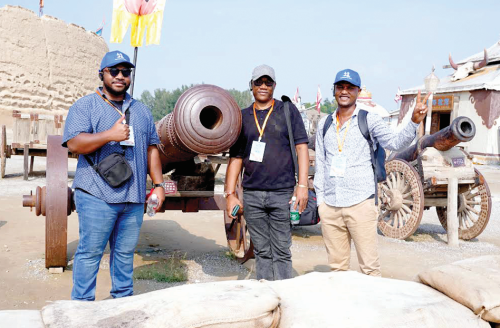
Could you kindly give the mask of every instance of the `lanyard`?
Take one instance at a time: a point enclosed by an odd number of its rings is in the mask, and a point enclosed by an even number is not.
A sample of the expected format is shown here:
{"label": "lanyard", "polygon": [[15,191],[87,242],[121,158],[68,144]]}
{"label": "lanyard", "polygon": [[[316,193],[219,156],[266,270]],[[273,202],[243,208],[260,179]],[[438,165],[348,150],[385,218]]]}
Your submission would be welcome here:
{"label": "lanyard", "polygon": [[343,153],[342,152],[346,137],[350,124],[352,116],[349,118],[348,123],[346,127],[346,132],[345,130],[344,136],[342,142],[340,142],[340,137],[339,132],[340,128],[340,124],[339,120],[338,115],[336,115],[337,129],[336,128],[337,134],[337,136],[339,153]]}
{"label": "lanyard", "polygon": [[254,117],[257,128],[259,132],[259,137],[258,141],[260,142],[261,139],[264,132],[265,128],[267,124],[268,119],[272,112],[274,108],[274,100],[273,100],[271,108],[264,121],[262,128],[261,128],[256,115],[256,106],[254,101],[253,109]]}
{"label": "lanyard", "polygon": [[116,110],[120,115],[121,116],[125,115],[112,103],[106,98],[104,97],[96,90],[95,92],[106,102]]}

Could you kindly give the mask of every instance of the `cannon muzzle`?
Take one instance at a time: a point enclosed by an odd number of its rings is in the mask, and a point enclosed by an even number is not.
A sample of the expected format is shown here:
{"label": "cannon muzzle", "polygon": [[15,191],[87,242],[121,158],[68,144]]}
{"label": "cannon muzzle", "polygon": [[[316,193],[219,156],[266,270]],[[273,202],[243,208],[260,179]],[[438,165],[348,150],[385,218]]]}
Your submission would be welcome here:
{"label": "cannon muzzle", "polygon": [[163,173],[169,170],[172,163],[188,161],[198,154],[218,154],[230,148],[236,141],[240,133],[242,121],[240,108],[234,99],[225,89],[212,85],[200,85],[191,88],[184,92],[178,100],[173,111],[157,123],[156,128],[161,141],[160,150]]}
{"label": "cannon muzzle", "polygon": [[396,159],[402,159],[409,162],[414,161],[423,150],[428,147],[433,147],[441,151],[447,151],[461,142],[468,142],[474,138],[476,131],[475,125],[471,119],[467,117],[462,116],[457,118],[447,127],[431,135],[425,135],[418,140],[417,143],[400,152],[394,153],[389,157],[389,160]]}

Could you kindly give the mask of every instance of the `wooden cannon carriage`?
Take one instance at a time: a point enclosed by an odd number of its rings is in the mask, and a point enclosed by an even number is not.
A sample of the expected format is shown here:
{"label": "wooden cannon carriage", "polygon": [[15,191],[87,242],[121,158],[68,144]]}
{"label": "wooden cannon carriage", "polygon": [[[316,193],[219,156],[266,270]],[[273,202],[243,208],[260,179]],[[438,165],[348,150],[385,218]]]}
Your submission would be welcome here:
{"label": "wooden cannon carriage", "polygon": [[[227,91],[212,85],[200,85],[189,89],[180,97],[173,111],[156,124],[161,143],[158,147],[162,164],[162,170],[164,174],[171,172],[171,180],[167,181],[166,199],[158,212],[169,210],[181,210],[185,212],[197,212],[201,210],[224,210],[224,220],[228,246],[239,261],[243,262],[253,256],[253,248],[249,238],[244,216],[240,215],[234,220],[229,218],[225,212],[226,202],[222,194],[215,194],[215,175],[220,165],[228,162],[228,158],[221,154],[237,141],[241,128],[241,112],[237,104]],[[67,184],[67,166],[68,150],[61,146],[62,136],[49,136],[47,148],[47,186],[37,188],[34,194],[23,196],[23,206],[33,208],[37,216],[42,215],[46,217],[46,241],[45,264],[47,268],[56,267],[65,267],[67,263],[67,218],[75,209],[72,190]],[[236,192],[241,195],[240,179]],[[201,157],[203,162],[194,160]]]}
{"label": "wooden cannon carriage", "polygon": [[[458,237],[465,240],[469,240],[475,238],[486,228],[491,212],[491,195],[487,184],[483,176],[473,165],[471,156],[464,150],[455,146],[459,143],[472,140],[476,131],[473,121],[466,117],[458,117],[447,127],[431,135],[425,135],[415,144],[400,152],[391,154],[386,163],[387,178],[385,182],[379,184],[379,192],[380,208],[378,224],[379,230],[386,236],[399,239],[404,239],[412,235],[418,227],[422,218],[424,209],[435,207],[440,222],[450,235],[449,227],[450,223],[458,226]],[[457,208],[454,212],[448,213],[447,208]]]}

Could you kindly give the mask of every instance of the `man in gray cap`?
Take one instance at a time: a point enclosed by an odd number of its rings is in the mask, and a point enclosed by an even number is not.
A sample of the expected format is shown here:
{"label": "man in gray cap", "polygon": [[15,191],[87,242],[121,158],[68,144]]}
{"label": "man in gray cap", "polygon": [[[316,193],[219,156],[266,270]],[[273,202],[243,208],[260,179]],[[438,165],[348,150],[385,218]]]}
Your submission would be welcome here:
{"label": "man in gray cap", "polygon": [[320,120],[316,137],[315,177],[314,181],[323,237],[327,251],[329,265],[333,271],[346,271],[350,268],[351,238],[355,245],[361,272],[368,275],[381,276],[377,240],[377,227],[378,209],[374,198],[376,183],[368,140],[362,134],[358,116],[365,115],[368,134],[372,140],[378,141],[384,149],[397,150],[410,144],[415,137],[417,128],[424,118],[427,112],[426,102],[429,95],[421,102],[420,93],[410,122],[399,132],[393,132],[381,117],[373,113],[360,113],[360,109],[355,104],[360,91],[361,81],[359,74],[349,68],[337,72],[333,88],[338,107],[336,112]]}
{"label": "man in gray cap", "polygon": [[[133,295],[133,267],[134,251],[137,244],[142,223],[146,196],[146,176],[148,172],[153,182],[160,207],[165,197],[161,165],[156,145],[160,143],[151,112],[144,104],[131,98],[127,91],[131,82],[131,71],[134,67],[127,55],[119,51],[107,52],[102,61],[98,76],[104,85],[93,93],[77,100],[69,110],[63,137],[63,146],[68,147],[71,152],[80,154],[73,184],[75,201],[79,222],[79,240],[73,264],[73,288],[71,296],[73,300],[91,301],[95,299],[96,278],[103,253],[108,242],[110,246],[110,272],[112,285],[111,294],[113,298]],[[132,174],[128,179],[116,180],[112,184],[98,172],[97,164],[121,157],[128,165]],[[118,178],[126,174],[116,174]]]}
{"label": "man in gray cap", "polygon": [[292,196],[296,196],[299,212],[303,211],[307,203],[308,193],[307,185],[309,161],[307,144],[308,139],[300,113],[294,105],[290,103],[290,115],[294,144],[298,155],[299,173],[298,185],[295,180],[294,167],[284,109],[284,103],[273,98],[276,82],[274,69],[266,65],[260,65],[253,70],[250,87],[255,100],[251,106],[242,110],[242,128],[238,141],[230,150],[230,161],[227,168],[224,195],[227,201],[227,212],[230,216],[234,206],[243,206],[235,193],[236,182],[243,168],[243,192],[244,214],[254,247],[257,279],[276,280],[292,278],[290,204]]}

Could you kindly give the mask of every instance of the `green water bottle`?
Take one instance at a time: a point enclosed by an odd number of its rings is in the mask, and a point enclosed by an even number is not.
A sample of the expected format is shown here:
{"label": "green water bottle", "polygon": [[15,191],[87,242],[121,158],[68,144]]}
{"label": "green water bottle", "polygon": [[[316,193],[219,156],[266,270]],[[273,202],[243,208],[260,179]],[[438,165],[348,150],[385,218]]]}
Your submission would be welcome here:
{"label": "green water bottle", "polygon": [[290,207],[290,217],[291,223],[292,225],[296,225],[299,224],[300,219],[300,215],[298,211],[298,208],[294,209],[296,202],[296,196],[294,196],[293,195],[292,200]]}

